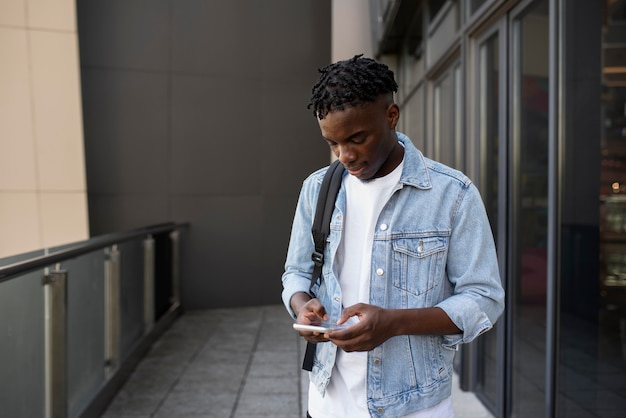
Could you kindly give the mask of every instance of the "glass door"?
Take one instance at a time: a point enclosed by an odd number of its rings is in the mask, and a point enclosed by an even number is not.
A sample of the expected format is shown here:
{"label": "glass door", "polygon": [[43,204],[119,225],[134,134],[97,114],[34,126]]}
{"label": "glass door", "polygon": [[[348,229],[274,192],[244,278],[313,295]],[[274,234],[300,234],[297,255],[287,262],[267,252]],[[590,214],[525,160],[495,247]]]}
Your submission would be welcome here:
{"label": "glass door", "polygon": [[[501,277],[505,278],[506,209],[506,194],[501,191],[506,190],[505,175],[500,174],[506,171],[507,147],[501,142],[505,136],[506,120],[502,105],[505,101],[506,89],[501,88],[505,83],[502,59],[506,57],[506,50],[501,49],[507,45],[502,40],[506,27],[506,21],[502,20],[484,32],[476,39],[474,53],[476,58],[475,81],[476,90],[473,96],[476,103],[475,122],[479,165],[477,171],[476,181],[481,191],[498,251],[500,265]],[[500,383],[505,380],[504,345],[505,329],[504,325],[505,321],[504,317],[496,323],[493,330],[481,336],[476,343],[474,359],[476,374],[474,378],[474,390],[491,411],[502,411],[503,405],[504,386]]]}
{"label": "glass door", "polygon": [[558,390],[556,394],[556,417],[622,417],[626,408],[626,29],[626,0],[605,0],[590,2],[572,2],[562,0],[565,18],[564,31],[564,131],[562,149],[564,163],[561,170],[562,216],[560,224],[562,230],[561,281],[559,315]]}
{"label": "glass door", "polygon": [[509,21],[510,31],[509,48],[510,52],[510,131],[509,202],[510,206],[509,241],[509,254],[507,299],[511,317],[510,330],[510,345],[511,383],[509,412],[511,417],[545,417],[547,371],[546,366],[547,350],[546,341],[548,249],[548,223],[549,203],[548,196],[548,174],[551,168],[549,153],[549,88],[550,84],[549,25],[549,0],[538,0],[523,3],[511,12]]}
{"label": "glass door", "polygon": [[[474,177],[482,192],[494,235],[507,296],[507,309],[493,331],[480,337],[472,354],[474,373],[473,390],[497,417],[569,417],[581,418],[622,416],[626,405],[626,0],[604,0],[593,2],[572,2],[565,0],[525,0],[493,21],[472,40],[471,112],[473,144]],[[558,38],[558,54],[549,50],[551,35]],[[559,33],[551,24],[550,8],[556,11],[554,19]],[[550,102],[551,92],[559,95]],[[550,75],[558,73],[560,81]]]}
{"label": "glass door", "polygon": [[474,170],[484,200],[497,247],[501,274],[507,297],[507,309],[493,330],[479,338],[473,356],[475,372],[473,390],[497,417],[545,417],[547,365],[547,327],[548,217],[548,174],[551,167],[549,152],[549,90],[550,82],[549,27],[549,0],[522,1],[473,38],[472,55],[473,59],[474,113],[472,117],[478,165]]}

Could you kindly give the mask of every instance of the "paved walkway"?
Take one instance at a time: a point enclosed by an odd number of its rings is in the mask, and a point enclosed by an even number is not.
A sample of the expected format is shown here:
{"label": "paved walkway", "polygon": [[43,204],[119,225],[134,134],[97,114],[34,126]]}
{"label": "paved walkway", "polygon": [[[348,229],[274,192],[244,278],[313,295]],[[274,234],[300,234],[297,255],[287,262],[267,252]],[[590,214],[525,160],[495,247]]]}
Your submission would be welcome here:
{"label": "paved walkway", "polygon": [[[307,375],[300,368],[304,346],[303,341],[291,327],[292,321],[281,304],[251,308],[192,311],[183,314],[154,345],[113,400],[104,414],[103,418],[192,417],[246,418],[256,417],[289,418],[303,418],[306,410]],[[473,394],[459,390],[455,382],[453,397],[457,418],[492,418]]]}

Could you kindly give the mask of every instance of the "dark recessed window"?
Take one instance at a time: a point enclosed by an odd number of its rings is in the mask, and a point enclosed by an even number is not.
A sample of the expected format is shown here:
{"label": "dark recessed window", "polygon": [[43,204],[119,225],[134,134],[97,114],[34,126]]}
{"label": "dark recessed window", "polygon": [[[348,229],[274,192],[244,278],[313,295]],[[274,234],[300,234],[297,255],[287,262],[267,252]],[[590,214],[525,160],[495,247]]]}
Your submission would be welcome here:
{"label": "dark recessed window", "polygon": [[436,16],[440,10],[445,4],[448,0],[429,0],[428,5],[429,5],[430,17],[431,22]]}
{"label": "dark recessed window", "polygon": [[470,0],[470,15],[474,13],[485,3],[486,3],[486,0]]}

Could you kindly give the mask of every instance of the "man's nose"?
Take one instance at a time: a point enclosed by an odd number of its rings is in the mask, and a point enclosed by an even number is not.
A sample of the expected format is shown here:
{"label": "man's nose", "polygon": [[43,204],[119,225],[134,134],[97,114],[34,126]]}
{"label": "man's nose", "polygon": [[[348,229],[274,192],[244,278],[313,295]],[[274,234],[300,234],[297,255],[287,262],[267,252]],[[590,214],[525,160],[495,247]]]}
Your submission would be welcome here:
{"label": "man's nose", "polygon": [[353,148],[348,145],[340,145],[338,148],[338,153],[337,157],[342,164],[345,165],[355,160],[355,154],[352,149]]}

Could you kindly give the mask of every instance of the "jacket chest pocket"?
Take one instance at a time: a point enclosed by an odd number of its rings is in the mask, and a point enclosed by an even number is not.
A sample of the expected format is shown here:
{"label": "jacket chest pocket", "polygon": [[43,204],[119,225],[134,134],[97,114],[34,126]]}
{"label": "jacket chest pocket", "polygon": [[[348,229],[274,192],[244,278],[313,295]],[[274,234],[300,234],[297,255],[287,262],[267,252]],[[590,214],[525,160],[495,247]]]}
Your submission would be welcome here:
{"label": "jacket chest pocket", "polygon": [[392,240],[393,252],[393,286],[417,296],[423,297],[443,279],[448,242],[446,236],[427,236],[429,237],[403,238]]}

